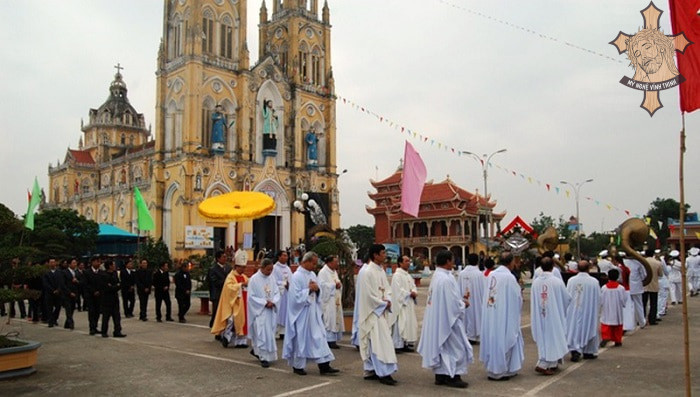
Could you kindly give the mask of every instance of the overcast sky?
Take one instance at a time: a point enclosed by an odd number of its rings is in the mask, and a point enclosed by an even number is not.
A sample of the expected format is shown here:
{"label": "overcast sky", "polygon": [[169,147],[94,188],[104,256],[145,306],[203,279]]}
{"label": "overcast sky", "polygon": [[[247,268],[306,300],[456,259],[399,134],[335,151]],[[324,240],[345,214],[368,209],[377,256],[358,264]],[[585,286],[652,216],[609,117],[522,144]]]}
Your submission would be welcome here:
{"label": "overcast sky", "polygon": [[[540,213],[567,218],[576,212],[573,191],[568,199],[561,180],[573,182],[595,179],[581,188],[580,212],[585,232],[613,229],[627,217],[624,210],[643,215],[657,196],[679,199],[678,174],[680,116],[677,88],[661,92],[663,107],[652,117],[639,107],[643,92],[623,87],[618,80],[634,71],[609,43],[621,31],[633,33],[644,24],[639,11],[649,3],[645,0],[490,1],[478,0],[329,0],[332,28],[332,60],[337,94],[429,139],[410,138],[426,163],[430,180],[441,181],[448,177],[467,190],[484,190],[480,164],[472,158],[453,154],[451,148],[486,154],[506,147],[508,152],[496,155],[489,171],[488,190],[499,203],[495,210],[508,212],[503,226],[518,214],[529,222]],[[54,1],[0,1],[0,77],[0,137],[3,143],[0,153],[0,201],[19,214],[26,212],[26,193],[36,175],[46,189],[49,162],[63,161],[67,147],[76,148],[81,134],[79,121],[104,102],[115,71],[112,65],[121,62],[131,104],[154,126],[156,56],[162,32],[162,1]],[[408,134],[338,99],[337,109],[338,167],[349,171],[340,177],[342,227],[374,223],[367,213],[369,179],[382,179],[396,171]],[[698,142],[700,115],[687,114],[686,200],[696,211],[700,203]],[[257,60],[257,26],[260,1],[249,1],[248,36],[252,64]],[[668,4],[659,0],[656,5],[665,11],[661,18],[661,29],[670,34]],[[530,33],[475,13],[479,13],[538,32]],[[595,52],[583,51],[563,43],[568,42]]]}

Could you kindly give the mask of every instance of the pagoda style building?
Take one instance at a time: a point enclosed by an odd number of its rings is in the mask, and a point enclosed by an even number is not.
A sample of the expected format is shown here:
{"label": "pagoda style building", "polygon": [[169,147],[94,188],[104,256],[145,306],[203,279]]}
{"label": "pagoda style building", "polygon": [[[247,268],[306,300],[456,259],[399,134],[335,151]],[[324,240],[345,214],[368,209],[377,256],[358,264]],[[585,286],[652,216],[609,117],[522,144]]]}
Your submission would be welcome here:
{"label": "pagoda style building", "polygon": [[[248,0],[165,0],[164,4],[162,40],[157,56],[156,114],[153,131],[128,101],[126,85],[120,65],[109,89],[109,97],[103,105],[89,111],[89,122],[81,126],[82,134],[77,149],[68,149],[63,161],[48,167],[50,190],[47,207],[72,208],[89,219],[113,225],[131,232],[146,234],[138,229],[133,195],[134,187],[139,188],[155,222],[155,228],[149,235],[163,240],[175,258],[183,258],[206,249],[234,248],[279,250],[299,244],[314,225],[325,225],[332,229],[340,228],[339,197],[336,168],[336,101],[331,63],[330,14],[327,2],[305,1],[259,0],[259,59],[251,66],[247,41]],[[228,222],[203,219],[196,209],[204,199],[234,191],[256,191],[266,193],[275,200],[275,210],[267,216],[253,221]],[[205,247],[188,236],[213,235],[213,245]],[[315,203],[312,213],[305,204],[293,205],[295,201],[310,203]]]}
{"label": "pagoda style building", "polygon": [[370,181],[377,193],[367,193],[375,203],[374,208],[367,206],[367,212],[375,217],[375,241],[379,243],[391,243],[400,245],[402,254],[413,257],[421,256],[432,262],[432,258],[441,250],[450,250],[464,264],[468,253],[486,250],[486,226],[491,228],[491,236],[495,235],[505,214],[492,212],[496,202],[482,196],[467,191],[459,187],[449,177],[440,183],[426,182],[422,194],[418,217],[413,217],[400,211],[401,203],[401,192],[402,168],[400,167],[394,174],[381,181]]}

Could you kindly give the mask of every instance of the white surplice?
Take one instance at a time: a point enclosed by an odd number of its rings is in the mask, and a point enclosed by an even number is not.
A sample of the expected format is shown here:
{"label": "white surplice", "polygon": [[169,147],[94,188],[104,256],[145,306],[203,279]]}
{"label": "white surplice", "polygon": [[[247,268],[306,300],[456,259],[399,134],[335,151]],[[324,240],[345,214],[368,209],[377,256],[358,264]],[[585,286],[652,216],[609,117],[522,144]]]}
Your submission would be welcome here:
{"label": "white surplice", "polygon": [[458,277],[461,297],[467,294],[470,306],[466,307],[464,319],[465,329],[467,336],[470,341],[480,341],[481,319],[483,307],[483,299],[486,286],[486,278],[477,266],[468,265],[465,269],[460,272]]}
{"label": "white surplice", "polygon": [[467,365],[473,361],[473,354],[472,347],[467,338],[463,321],[465,305],[456,280],[448,270],[438,267],[433,275],[429,289],[419,346],[417,350],[422,357],[422,366],[433,370],[436,375],[447,375],[451,377],[467,373]]}
{"label": "white surplice", "polygon": [[[258,355],[261,360],[269,361],[273,361],[277,359],[277,345],[275,339],[277,324],[277,318],[278,306],[280,299],[280,293],[275,278],[271,276],[266,276],[259,271],[250,278],[248,285],[248,297],[247,301],[248,307],[248,335],[251,339],[254,353]],[[268,302],[272,302],[274,306],[270,308],[266,307]]]}
{"label": "white surplice", "polygon": [[481,335],[479,358],[486,368],[488,376],[496,379],[515,375],[521,369],[524,358],[524,346],[522,332],[520,327],[522,303],[521,289],[515,278],[507,267],[500,266],[490,272],[486,280],[486,289],[483,301]]}
{"label": "white surplice", "polygon": [[370,261],[365,272],[359,279],[358,333],[359,337],[360,354],[363,361],[365,370],[373,370],[380,377],[389,375],[397,370],[397,361],[391,334],[390,315],[387,311],[387,301],[391,301],[391,289],[384,271],[378,264]]}
{"label": "white surplice", "polygon": [[397,268],[396,272],[392,277],[391,285],[392,295],[392,313],[393,319],[389,321],[393,323],[392,330],[392,336],[395,348],[403,348],[407,342],[411,344],[416,342],[418,338],[418,328],[415,310],[416,303],[415,299],[411,297],[411,293],[417,291],[414,281],[410,274],[401,268]]}
{"label": "white surplice", "polygon": [[537,345],[539,361],[538,366],[544,368],[550,368],[555,367],[558,360],[564,357],[568,350],[566,335],[566,314],[571,298],[563,282],[550,272],[543,272],[539,277],[533,280],[531,288],[531,329],[533,338]]}
{"label": "white surplice", "polygon": [[291,278],[288,292],[287,315],[285,327],[286,331],[283,346],[283,358],[287,360],[290,366],[297,368],[305,368],[307,358],[321,364],[335,359],[326,340],[325,327],[322,318],[320,300],[318,292],[310,292],[309,282],[313,281],[318,285],[318,280],[315,273],[300,266]]}
{"label": "white surplice", "polygon": [[318,273],[318,277],[320,289],[320,296],[322,308],[322,315],[327,335],[328,342],[336,342],[341,340],[344,329],[344,325],[342,305],[342,285],[339,289],[336,284],[341,282],[336,271],[332,269],[326,264]]}
{"label": "white surplice", "polygon": [[587,273],[579,273],[569,279],[566,287],[572,299],[566,314],[566,320],[567,324],[566,331],[568,346],[568,350],[588,354],[597,354],[599,342],[599,319],[600,297],[600,288],[598,280],[592,277]]}
{"label": "white surplice", "polygon": [[273,271],[271,275],[274,277],[280,293],[280,298],[277,321],[278,329],[279,333],[284,334],[284,329],[286,321],[287,311],[288,290],[287,289],[292,276],[292,272],[288,264],[284,264],[277,262],[274,266]]}
{"label": "white surplice", "polygon": [[624,320],[623,310],[627,304],[629,293],[618,283],[614,289],[609,286],[614,284],[609,282],[601,288],[600,297],[601,316],[599,321],[603,324],[615,326],[616,325],[622,325]]}

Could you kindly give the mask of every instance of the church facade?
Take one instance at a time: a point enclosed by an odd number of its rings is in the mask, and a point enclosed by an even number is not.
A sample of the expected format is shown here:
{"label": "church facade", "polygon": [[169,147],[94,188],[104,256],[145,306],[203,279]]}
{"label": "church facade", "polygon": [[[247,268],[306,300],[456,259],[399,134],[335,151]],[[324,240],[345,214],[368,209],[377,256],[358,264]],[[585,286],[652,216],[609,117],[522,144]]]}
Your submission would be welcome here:
{"label": "church facade", "polygon": [[[97,109],[90,109],[88,124],[81,123],[82,135],[78,148],[68,150],[63,162],[49,167],[49,185],[48,206],[71,208],[90,219],[139,233],[133,196],[134,186],[141,190],[157,228],[148,234],[164,240],[174,258],[182,258],[201,251],[185,242],[191,230],[211,230],[215,249],[228,246],[277,250],[303,242],[307,230],[319,222],[335,229],[340,227],[339,196],[337,184],[334,80],[331,66],[330,15],[327,3],[319,10],[318,0],[273,0],[269,12],[263,0],[259,15],[260,58],[256,65],[250,66],[246,35],[247,0],[165,0],[162,37],[158,55],[155,132],[146,127],[144,117],[129,104],[124,77],[118,68],[106,102]],[[203,219],[197,212],[197,205],[207,198],[233,191],[260,191],[275,199],[275,211],[256,221],[220,222]],[[311,197],[323,214],[309,214],[305,205],[292,204]]]}

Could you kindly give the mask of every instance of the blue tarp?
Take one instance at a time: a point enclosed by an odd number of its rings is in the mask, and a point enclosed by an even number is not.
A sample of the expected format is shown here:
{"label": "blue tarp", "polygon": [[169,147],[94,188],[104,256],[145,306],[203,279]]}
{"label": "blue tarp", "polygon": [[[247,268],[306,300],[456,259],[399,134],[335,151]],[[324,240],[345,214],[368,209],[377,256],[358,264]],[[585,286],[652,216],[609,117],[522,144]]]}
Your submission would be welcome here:
{"label": "blue tarp", "polygon": [[97,246],[97,253],[103,255],[134,255],[137,249],[138,235],[133,234],[109,224],[99,224],[99,228]]}

